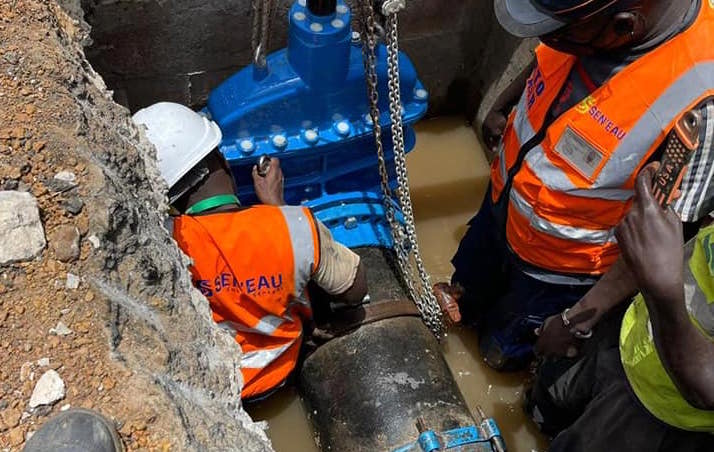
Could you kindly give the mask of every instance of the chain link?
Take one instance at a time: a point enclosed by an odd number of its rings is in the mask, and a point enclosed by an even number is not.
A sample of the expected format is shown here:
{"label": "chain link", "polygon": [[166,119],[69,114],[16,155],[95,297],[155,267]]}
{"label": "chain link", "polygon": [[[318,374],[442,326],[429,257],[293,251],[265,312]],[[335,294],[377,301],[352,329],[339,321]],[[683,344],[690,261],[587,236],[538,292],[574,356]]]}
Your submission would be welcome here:
{"label": "chain link", "polygon": [[395,167],[398,184],[397,196],[404,218],[404,226],[397,221],[392,191],[389,185],[389,177],[382,139],[382,130],[380,122],[376,51],[377,45],[377,27],[373,6],[371,0],[358,0],[363,41],[364,62],[370,110],[377,152],[385,212],[391,230],[395,251],[402,276],[411,297],[421,314],[426,324],[439,339],[442,335],[444,330],[441,310],[431,289],[431,285],[420,254],[410,194],[403,129],[399,71],[398,24],[396,12],[387,15],[385,28],[388,68],[388,83],[391,129]]}
{"label": "chain link", "polygon": [[251,46],[255,65],[261,68],[266,67],[266,54],[269,48],[272,23],[272,17],[276,8],[275,0],[252,0],[253,19],[251,41]]}
{"label": "chain link", "polygon": [[[363,39],[363,57],[373,130],[377,152],[385,213],[389,224],[399,267],[410,296],[416,305],[426,324],[439,339],[443,333],[442,313],[434,295],[420,254],[409,187],[402,117],[399,70],[398,27],[397,14],[400,8],[396,7],[387,10],[385,30],[376,22],[372,0],[355,0],[360,12],[360,23]],[[387,49],[389,101],[394,161],[398,184],[397,192],[393,193],[389,184],[388,167],[383,145],[380,118],[376,51],[378,43],[378,35],[384,35]],[[266,65],[265,56],[269,45],[272,17],[275,7],[275,0],[253,0],[253,26],[251,42],[255,65],[262,68]],[[398,199],[404,219],[404,226],[398,220],[394,198]],[[395,4],[404,3],[396,0]]]}

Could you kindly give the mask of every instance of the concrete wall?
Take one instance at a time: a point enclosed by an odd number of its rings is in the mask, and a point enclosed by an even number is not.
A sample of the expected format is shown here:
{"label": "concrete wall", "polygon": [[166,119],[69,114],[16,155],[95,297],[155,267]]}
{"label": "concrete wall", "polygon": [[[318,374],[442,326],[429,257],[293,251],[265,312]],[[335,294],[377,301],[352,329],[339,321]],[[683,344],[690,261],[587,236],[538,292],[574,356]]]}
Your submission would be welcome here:
{"label": "concrete wall", "polygon": [[[96,69],[102,74],[117,100],[134,110],[159,100],[172,100],[195,106],[203,104],[209,91],[228,76],[250,62],[251,13],[250,0],[82,0],[86,19],[92,26],[93,45],[87,50],[88,57]],[[466,112],[472,118],[486,87],[492,83],[493,76],[510,58],[513,43],[501,39],[492,9],[492,0],[407,0],[408,9],[400,16],[400,44],[413,59],[422,78],[432,94],[432,113]],[[280,8],[273,23],[272,49],[285,46],[287,26],[286,11],[292,0],[279,0]]]}
{"label": "concrete wall", "polygon": [[[521,40],[510,35],[496,25],[490,36],[483,55],[482,64],[478,72],[479,78],[477,83],[481,101],[477,104],[475,115],[470,116],[473,120],[474,127],[480,138],[482,133],[481,126],[502,91],[508,86],[527,68],[534,57],[533,50],[538,41],[534,39]],[[493,155],[486,155],[491,159]]]}

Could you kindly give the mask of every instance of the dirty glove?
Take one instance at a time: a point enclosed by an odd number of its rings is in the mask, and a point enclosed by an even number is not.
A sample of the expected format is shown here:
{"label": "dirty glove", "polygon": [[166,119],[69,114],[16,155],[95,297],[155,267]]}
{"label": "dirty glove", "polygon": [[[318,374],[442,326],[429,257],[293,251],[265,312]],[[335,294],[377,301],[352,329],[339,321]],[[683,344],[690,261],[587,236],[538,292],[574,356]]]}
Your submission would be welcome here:
{"label": "dirty glove", "polygon": [[635,187],[636,193],[632,208],[616,230],[616,234],[622,255],[630,270],[641,292],[656,294],[652,299],[665,300],[679,300],[683,284],[683,237],[681,221],[671,209],[663,209],[654,198],[651,191],[654,175],[659,167],[659,163],[655,162],[644,168],[638,176]]}
{"label": "dirty glove", "polygon": [[253,165],[252,174],[255,191],[258,198],[262,204],[278,206],[285,205],[284,196],[284,178],[278,158],[271,158],[269,167],[264,177],[259,174],[257,165]]}

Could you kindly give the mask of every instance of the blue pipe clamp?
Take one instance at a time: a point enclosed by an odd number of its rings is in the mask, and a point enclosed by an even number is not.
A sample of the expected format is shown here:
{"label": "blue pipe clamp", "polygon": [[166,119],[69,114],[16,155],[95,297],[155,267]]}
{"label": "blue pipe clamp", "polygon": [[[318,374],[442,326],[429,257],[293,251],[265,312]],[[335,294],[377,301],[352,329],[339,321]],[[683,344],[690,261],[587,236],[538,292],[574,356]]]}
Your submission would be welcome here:
{"label": "blue pipe clamp", "polygon": [[[302,204],[310,207],[318,218],[330,227],[336,239],[350,247],[371,246],[392,247],[392,240],[381,203],[380,180],[368,102],[360,38],[351,28],[352,12],[343,0],[338,0],[335,13],[327,16],[312,15],[304,0],[296,0],[289,12],[289,46],[266,57],[266,68],[250,65],[227,79],[210,94],[205,113],[219,124],[224,137],[219,146],[234,172],[241,201],[247,206],[257,202],[252,184],[251,171],[260,156],[266,154],[280,159],[285,179],[285,199],[288,204]],[[428,93],[418,78],[413,64],[403,52],[399,56],[401,90],[406,151],[412,150],[416,141],[413,124],[425,115],[428,105]],[[380,118],[391,186],[396,186],[391,138],[388,100],[386,48],[381,44],[377,50],[377,65]]]}
{"label": "blue pipe clamp", "polygon": [[438,433],[431,430],[421,433],[417,441],[394,450],[393,452],[428,452],[441,451],[464,452],[492,452],[491,442],[490,438],[484,436],[476,426],[469,426]]}

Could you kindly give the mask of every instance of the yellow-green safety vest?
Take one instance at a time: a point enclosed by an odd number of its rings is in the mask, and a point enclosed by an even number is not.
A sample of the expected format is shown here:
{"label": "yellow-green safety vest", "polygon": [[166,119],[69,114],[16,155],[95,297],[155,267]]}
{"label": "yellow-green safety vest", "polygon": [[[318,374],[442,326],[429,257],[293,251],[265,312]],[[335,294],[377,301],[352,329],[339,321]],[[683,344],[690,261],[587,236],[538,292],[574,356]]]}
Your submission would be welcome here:
{"label": "yellow-green safety vest", "polygon": [[[649,314],[642,295],[638,295],[627,311],[623,320],[620,336],[620,348],[622,364],[630,384],[640,401],[655,417],[672,426],[682,429],[692,431],[714,432],[714,411],[701,410],[690,405],[678,390],[662,364],[655,346]],[[685,245],[684,285],[686,305],[691,319],[700,332],[714,342],[714,225],[700,230],[699,234]]]}

